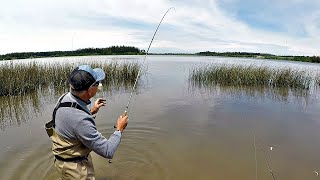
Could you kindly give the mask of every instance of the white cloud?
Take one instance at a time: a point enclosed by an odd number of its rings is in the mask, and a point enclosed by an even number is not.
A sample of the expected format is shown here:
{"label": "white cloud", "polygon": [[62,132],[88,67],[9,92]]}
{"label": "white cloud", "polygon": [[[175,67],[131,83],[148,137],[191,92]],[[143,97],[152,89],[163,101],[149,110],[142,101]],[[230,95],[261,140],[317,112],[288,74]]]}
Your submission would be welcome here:
{"label": "white cloud", "polygon": [[[131,45],[144,49],[148,46],[158,22],[167,9],[174,6],[176,10],[169,13],[160,28],[150,52],[175,52],[179,50],[183,52],[214,51],[238,51],[261,52],[277,54],[312,55],[319,55],[320,15],[317,11],[305,13],[300,18],[288,20],[293,12],[286,14],[284,24],[289,32],[275,32],[268,29],[255,28],[240,20],[233,14],[229,14],[220,7],[217,0],[156,0],[152,1],[142,0],[127,1],[123,0],[94,0],[90,1],[78,0],[61,1],[63,0],[48,1],[32,0],[27,1],[17,0],[11,0],[5,2],[0,8],[0,54],[21,51],[37,51],[68,50],[89,47],[105,47],[113,45]],[[303,37],[292,36],[295,32],[295,21],[303,27],[309,36]],[[233,4],[235,0],[225,0],[224,3]],[[278,1],[277,5],[282,7],[283,1]],[[297,0],[292,3],[306,3],[303,1]]]}

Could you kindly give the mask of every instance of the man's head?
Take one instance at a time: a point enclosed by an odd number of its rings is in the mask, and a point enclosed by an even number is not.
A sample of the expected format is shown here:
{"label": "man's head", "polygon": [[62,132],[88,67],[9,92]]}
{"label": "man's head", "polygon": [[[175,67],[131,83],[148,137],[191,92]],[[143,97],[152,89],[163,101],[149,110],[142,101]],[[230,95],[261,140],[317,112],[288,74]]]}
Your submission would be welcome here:
{"label": "man's head", "polygon": [[86,65],[81,65],[73,70],[70,74],[68,78],[68,81],[72,91],[79,92],[87,91],[89,92],[91,97],[95,95],[99,82],[105,78],[105,74],[103,70],[99,68],[92,69],[90,66]]}

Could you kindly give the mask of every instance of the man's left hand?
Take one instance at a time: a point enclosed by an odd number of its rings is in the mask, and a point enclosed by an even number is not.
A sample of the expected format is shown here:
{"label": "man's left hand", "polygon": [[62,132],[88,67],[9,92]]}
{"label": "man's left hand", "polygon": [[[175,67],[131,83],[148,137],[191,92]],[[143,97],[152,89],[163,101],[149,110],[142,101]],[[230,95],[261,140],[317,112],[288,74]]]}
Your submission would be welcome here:
{"label": "man's left hand", "polygon": [[95,102],[93,108],[91,110],[91,114],[95,114],[99,111],[100,107],[107,105],[106,104],[106,100],[101,98],[98,98]]}

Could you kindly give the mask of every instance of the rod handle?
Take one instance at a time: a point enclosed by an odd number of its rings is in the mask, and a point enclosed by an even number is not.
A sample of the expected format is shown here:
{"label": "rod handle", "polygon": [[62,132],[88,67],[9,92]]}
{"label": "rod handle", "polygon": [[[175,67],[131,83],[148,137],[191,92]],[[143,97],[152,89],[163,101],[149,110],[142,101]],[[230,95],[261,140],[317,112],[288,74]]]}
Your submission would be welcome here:
{"label": "rod handle", "polygon": [[[126,116],[127,115],[127,111],[125,110],[122,115],[122,117]],[[114,124],[114,128],[117,128],[116,124],[115,126]]]}

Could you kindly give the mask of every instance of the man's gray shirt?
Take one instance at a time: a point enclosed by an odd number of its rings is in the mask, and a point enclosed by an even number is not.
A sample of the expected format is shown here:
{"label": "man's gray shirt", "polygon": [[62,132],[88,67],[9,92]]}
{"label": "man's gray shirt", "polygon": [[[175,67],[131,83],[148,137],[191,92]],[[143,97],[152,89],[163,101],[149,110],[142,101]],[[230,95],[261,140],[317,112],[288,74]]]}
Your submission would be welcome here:
{"label": "man's gray shirt", "polygon": [[100,155],[106,158],[112,158],[120,142],[121,138],[121,134],[119,131],[115,131],[110,137],[111,138],[107,139],[98,132],[93,118],[87,106],[91,102],[85,102],[75,96],[69,92],[63,98],[61,102],[75,102],[90,114],[85,113],[81,110],[71,107],[60,107],[57,111],[55,121],[55,129],[58,134],[64,138],[68,140],[79,140],[88,148]]}

